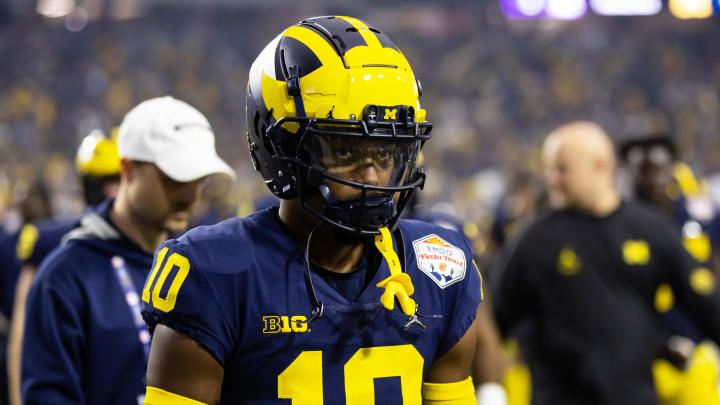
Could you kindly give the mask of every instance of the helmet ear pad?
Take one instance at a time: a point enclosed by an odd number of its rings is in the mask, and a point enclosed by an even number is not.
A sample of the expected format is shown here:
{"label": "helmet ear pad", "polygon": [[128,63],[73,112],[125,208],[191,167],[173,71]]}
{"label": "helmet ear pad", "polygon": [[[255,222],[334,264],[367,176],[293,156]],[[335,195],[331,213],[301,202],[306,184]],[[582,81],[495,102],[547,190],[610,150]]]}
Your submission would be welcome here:
{"label": "helmet ear pad", "polygon": [[298,197],[297,179],[303,177],[298,177],[298,173],[302,168],[288,160],[281,159],[284,157],[295,157],[297,146],[297,134],[293,134],[281,128],[272,126],[272,113],[268,112],[265,117],[261,117],[259,110],[250,104],[258,101],[250,93],[248,88],[248,111],[252,108],[255,112],[252,122],[248,122],[247,140],[251,159],[254,168],[261,173],[267,186],[274,195],[282,199],[293,199]]}

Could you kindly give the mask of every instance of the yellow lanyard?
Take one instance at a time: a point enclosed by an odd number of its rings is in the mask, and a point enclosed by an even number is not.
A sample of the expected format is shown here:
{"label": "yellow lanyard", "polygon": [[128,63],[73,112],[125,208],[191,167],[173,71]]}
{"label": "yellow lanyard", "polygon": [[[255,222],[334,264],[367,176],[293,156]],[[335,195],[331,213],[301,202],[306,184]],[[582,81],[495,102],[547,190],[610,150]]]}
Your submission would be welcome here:
{"label": "yellow lanyard", "polygon": [[414,287],[408,274],[402,272],[399,259],[393,247],[392,237],[387,227],[379,228],[380,234],[375,236],[375,245],[387,262],[390,270],[391,275],[387,278],[376,284],[377,287],[385,289],[380,299],[381,304],[388,310],[393,310],[395,297],[399,301],[401,309],[406,315],[411,316],[415,314],[416,310],[416,302],[410,297],[414,292]]}

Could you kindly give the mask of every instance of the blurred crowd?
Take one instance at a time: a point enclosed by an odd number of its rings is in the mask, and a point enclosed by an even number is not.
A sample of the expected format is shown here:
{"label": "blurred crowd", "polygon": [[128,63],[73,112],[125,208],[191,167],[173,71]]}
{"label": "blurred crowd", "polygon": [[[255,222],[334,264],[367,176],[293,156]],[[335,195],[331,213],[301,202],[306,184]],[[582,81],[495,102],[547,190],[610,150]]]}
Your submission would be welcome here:
{"label": "blurred crowd", "polygon": [[[712,21],[680,21],[668,15],[637,18],[587,17],[579,21],[506,20],[495,4],[456,4],[364,10],[367,19],[384,28],[406,53],[424,87],[423,103],[434,126],[434,137],[424,150],[428,179],[420,204],[450,213],[477,224],[476,233],[490,234],[494,209],[503,194],[515,187],[532,187],[539,173],[539,141],[552,127],[571,119],[591,119],[619,140],[654,132],[668,132],[675,138],[680,154],[698,173],[710,175],[720,169],[720,163],[712,157],[720,153],[719,121],[720,55],[716,51],[720,26]],[[81,210],[80,189],[71,164],[79,141],[95,127],[110,131],[138,101],[169,93],[205,111],[216,132],[219,152],[238,171],[238,182],[226,198],[244,213],[267,192],[249,164],[244,133],[245,84],[250,60],[275,32],[306,15],[338,12],[298,5],[281,11],[271,8],[186,9],[173,7],[148,10],[145,16],[126,20],[103,18],[90,22],[80,31],[71,33],[61,19],[46,19],[32,13],[13,15],[0,24],[0,158],[0,213],[14,207],[35,179],[43,179],[49,187],[55,216],[73,216]],[[18,225],[12,211],[2,219],[9,228]]]}

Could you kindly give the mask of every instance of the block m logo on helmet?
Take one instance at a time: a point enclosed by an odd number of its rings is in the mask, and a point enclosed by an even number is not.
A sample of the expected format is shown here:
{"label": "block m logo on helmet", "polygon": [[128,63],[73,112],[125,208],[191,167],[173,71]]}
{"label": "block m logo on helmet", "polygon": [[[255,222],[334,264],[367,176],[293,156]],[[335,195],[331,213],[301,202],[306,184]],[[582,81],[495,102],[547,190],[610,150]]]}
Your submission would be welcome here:
{"label": "block m logo on helmet", "polygon": [[394,121],[396,120],[397,110],[398,109],[385,109],[384,120],[389,120]]}

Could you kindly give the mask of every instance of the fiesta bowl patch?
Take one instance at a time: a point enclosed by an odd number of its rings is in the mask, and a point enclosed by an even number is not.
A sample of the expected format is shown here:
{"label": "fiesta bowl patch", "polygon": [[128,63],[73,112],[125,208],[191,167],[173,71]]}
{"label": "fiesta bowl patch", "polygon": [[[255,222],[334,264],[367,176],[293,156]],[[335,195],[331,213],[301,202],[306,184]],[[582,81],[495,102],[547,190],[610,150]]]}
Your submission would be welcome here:
{"label": "fiesta bowl patch", "polygon": [[435,234],[431,234],[413,242],[418,268],[430,277],[440,288],[444,288],[463,279],[466,271],[466,259],[463,250],[454,246]]}

